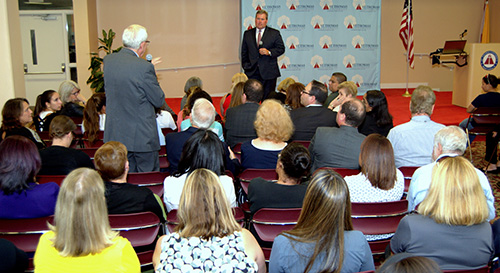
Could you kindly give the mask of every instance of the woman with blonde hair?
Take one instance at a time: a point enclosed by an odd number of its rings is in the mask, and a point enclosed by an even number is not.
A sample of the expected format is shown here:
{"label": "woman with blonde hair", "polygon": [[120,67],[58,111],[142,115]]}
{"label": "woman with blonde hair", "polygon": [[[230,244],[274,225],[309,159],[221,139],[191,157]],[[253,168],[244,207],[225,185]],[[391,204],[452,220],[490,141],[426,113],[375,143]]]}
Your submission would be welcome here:
{"label": "woman with blonde hair", "polygon": [[357,94],[357,86],[354,82],[350,81],[346,81],[341,83],[338,85],[339,94],[328,106],[328,108],[335,112],[338,112],[340,105],[347,99],[352,98],[356,98]]}
{"label": "woman with blonde hair", "polygon": [[159,237],[153,257],[153,264],[156,272],[171,272],[175,270],[185,272],[197,271],[210,272],[234,272],[238,269],[242,272],[266,272],[265,260],[261,249],[256,240],[248,230],[242,228],[235,220],[221,184],[217,175],[208,169],[201,168],[193,171],[186,180],[181,196],[177,215],[180,222],[173,233]]}
{"label": "woman with blonde hair", "polygon": [[288,111],[276,100],[268,99],[263,102],[257,111],[254,123],[254,127],[257,133],[258,138],[245,142],[241,146],[241,164],[243,168],[274,169],[278,159],[278,155],[283,149],[287,145],[286,141],[293,135],[294,127]]}
{"label": "woman with blonde hair", "polygon": [[84,108],[81,104],[85,104],[85,99],[80,93],[80,89],[79,85],[75,82],[71,80],[67,80],[62,82],[59,88],[59,92],[60,98],[63,103],[63,107],[60,114],[72,117],[83,117],[83,112]]}
{"label": "woman with blonde hair", "polygon": [[49,225],[50,231],[41,236],[34,258],[35,272],[140,272],[140,265],[136,253],[128,240],[120,236],[110,228],[104,192],[105,192],[104,184],[100,176],[96,171],[85,168],[80,168],[73,171],[64,179],[57,201],[54,219],[54,225]]}
{"label": "woman with blonde hair", "polygon": [[[241,72],[234,74],[231,80],[232,83],[231,86],[230,92],[223,96],[220,102],[220,111],[223,116],[225,116],[226,112],[227,109],[231,107],[237,106],[237,105],[242,104],[241,99],[241,97],[236,96],[236,100],[234,104],[236,104],[236,105],[230,106],[231,102],[233,101],[234,91],[237,84],[241,82],[245,83],[248,79],[247,75]],[[241,103],[237,104],[237,102]]]}
{"label": "woman with blonde hair", "polygon": [[354,231],[351,220],[351,204],[349,198],[349,191],[345,182],[341,176],[332,170],[319,170],[314,175],[307,190],[301,212],[297,224],[292,230],[284,232],[275,238],[271,253],[269,264],[269,272],[356,272],[374,270],[372,253],[366,240],[360,231]]}
{"label": "woman with blonde hair", "polygon": [[271,92],[268,97],[267,99],[275,99],[279,101],[283,104],[285,104],[286,99],[289,86],[295,83],[295,80],[292,78],[288,77],[281,81],[277,87],[277,92]]}
{"label": "woman with blonde hair", "polygon": [[489,213],[487,202],[474,166],[463,156],[441,158],[433,168],[432,181],[426,197],[420,204],[417,210],[419,214],[406,215],[401,221],[394,236],[391,240],[391,248],[394,253],[406,252],[432,259],[437,262],[442,270],[470,270],[486,266],[493,256],[494,250],[491,227],[487,220]]}

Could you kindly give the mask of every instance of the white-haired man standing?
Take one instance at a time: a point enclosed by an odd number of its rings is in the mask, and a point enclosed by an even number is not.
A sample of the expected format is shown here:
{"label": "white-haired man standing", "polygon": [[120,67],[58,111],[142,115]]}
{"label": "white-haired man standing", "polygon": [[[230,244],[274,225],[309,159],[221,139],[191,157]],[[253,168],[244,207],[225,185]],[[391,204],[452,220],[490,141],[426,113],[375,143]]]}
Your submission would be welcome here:
{"label": "white-haired man standing", "polygon": [[[417,169],[413,175],[412,178],[407,198],[409,203],[408,211],[413,211],[419,203],[425,199],[432,180],[432,171],[434,167],[442,158],[459,156],[463,155],[466,149],[467,137],[463,130],[457,126],[448,126],[439,130],[434,137],[434,145],[432,155],[433,162]],[[475,169],[484,192],[489,209],[489,216],[488,220],[494,219],[495,215],[494,199],[490,185],[487,178],[484,173],[477,169]]]}
{"label": "white-haired man standing", "polygon": [[127,27],[123,32],[122,39],[124,47],[119,52],[108,55],[104,58],[104,78],[107,101],[106,112],[107,113],[104,136],[104,141],[119,141],[127,147],[130,172],[140,172],[159,171],[159,160],[158,153],[160,149],[159,138],[157,130],[155,108],[160,108],[165,102],[165,95],[158,82],[153,64],[141,58],[145,52],[149,43],[146,29],[142,26],[134,24]]}

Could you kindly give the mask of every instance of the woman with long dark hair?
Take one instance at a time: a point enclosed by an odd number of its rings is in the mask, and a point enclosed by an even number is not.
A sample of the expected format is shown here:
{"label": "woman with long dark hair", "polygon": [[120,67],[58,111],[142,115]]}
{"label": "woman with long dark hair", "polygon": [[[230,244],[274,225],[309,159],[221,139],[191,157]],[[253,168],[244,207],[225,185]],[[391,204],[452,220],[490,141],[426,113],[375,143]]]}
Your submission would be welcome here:
{"label": "woman with long dark hair", "polygon": [[34,115],[34,123],[36,130],[40,132],[49,130],[50,123],[53,118],[57,116],[57,112],[61,110],[62,106],[62,101],[61,101],[58,93],[54,90],[46,90],[41,94],[37,96],[37,100],[36,102],[33,117]]}
{"label": "woman with long dark hair", "polygon": [[368,135],[373,133],[377,133],[382,135],[387,136],[389,132],[393,127],[393,117],[389,112],[387,100],[385,95],[382,91],[376,90],[371,90],[366,92],[363,96],[363,102],[365,106],[366,112],[366,116],[364,122],[358,127],[358,131],[364,135]]}
{"label": "woman with long dark hair", "polygon": [[94,93],[87,102],[84,109],[83,116],[83,128],[90,145],[93,145],[98,139],[99,131],[105,131],[106,107],[106,97],[104,93]]}
{"label": "woman with long dark hair", "polygon": [[14,135],[18,135],[23,136],[34,142],[39,150],[45,148],[45,143],[41,140],[39,136],[35,131],[31,129],[26,127],[33,121],[32,115],[32,111],[29,106],[29,102],[24,98],[16,98],[10,99],[4,104],[2,111],[2,124],[0,130],[0,141],[5,139],[7,137]]}
{"label": "woman with long dark hair", "polygon": [[351,206],[349,195],[349,191],[345,182],[339,174],[331,170],[319,170],[314,175],[307,190],[302,209],[297,224],[292,230],[284,232],[275,238],[269,263],[269,272],[356,272],[374,270],[374,266],[372,254],[368,244],[362,233],[353,229],[351,218]]}

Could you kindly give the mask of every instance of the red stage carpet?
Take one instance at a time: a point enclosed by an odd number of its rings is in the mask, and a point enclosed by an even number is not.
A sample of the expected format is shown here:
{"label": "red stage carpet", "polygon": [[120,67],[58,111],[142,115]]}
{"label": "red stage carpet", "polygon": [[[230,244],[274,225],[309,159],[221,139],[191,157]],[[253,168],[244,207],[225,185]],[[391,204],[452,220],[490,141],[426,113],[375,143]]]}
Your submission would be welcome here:
{"label": "red stage carpet", "polygon": [[[452,92],[435,92],[437,99],[432,119],[437,122],[447,125],[457,125],[464,119],[469,117],[464,108],[456,106],[451,104],[452,98]],[[405,89],[385,89],[384,92],[388,100],[390,113],[394,116],[394,125],[398,125],[405,122],[409,121],[410,117],[410,112],[409,107],[410,97],[403,97]],[[169,106],[177,113],[180,111],[180,106],[181,98],[167,98],[166,100]],[[217,111],[220,112],[220,101],[221,97],[213,97],[214,105]]]}

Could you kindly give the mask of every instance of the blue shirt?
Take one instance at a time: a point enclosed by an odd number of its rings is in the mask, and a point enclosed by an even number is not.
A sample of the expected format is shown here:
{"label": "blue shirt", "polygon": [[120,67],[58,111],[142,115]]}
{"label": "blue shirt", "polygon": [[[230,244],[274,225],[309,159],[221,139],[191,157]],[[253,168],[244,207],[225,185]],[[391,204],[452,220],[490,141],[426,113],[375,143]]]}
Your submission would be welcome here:
{"label": "blue shirt", "polygon": [[30,188],[19,193],[16,192],[7,196],[2,190],[0,196],[0,219],[20,219],[44,217],[49,216],[54,214],[55,207],[59,190],[59,186],[53,182],[41,184],[29,183]]}
{"label": "blue shirt", "polygon": [[411,166],[422,166],[432,162],[432,156],[434,136],[439,130],[445,127],[444,125],[432,121],[429,116],[423,115],[425,116],[413,116],[409,122],[399,125],[390,130],[387,138],[389,139],[393,147],[394,151],[396,167]]}
{"label": "blue shirt", "polygon": [[[220,123],[216,121],[215,120],[209,128],[212,131],[218,136],[221,141],[224,141],[223,131],[222,127]],[[191,127],[191,123],[190,119],[186,119],[181,122],[181,131],[184,131],[190,127]]]}

